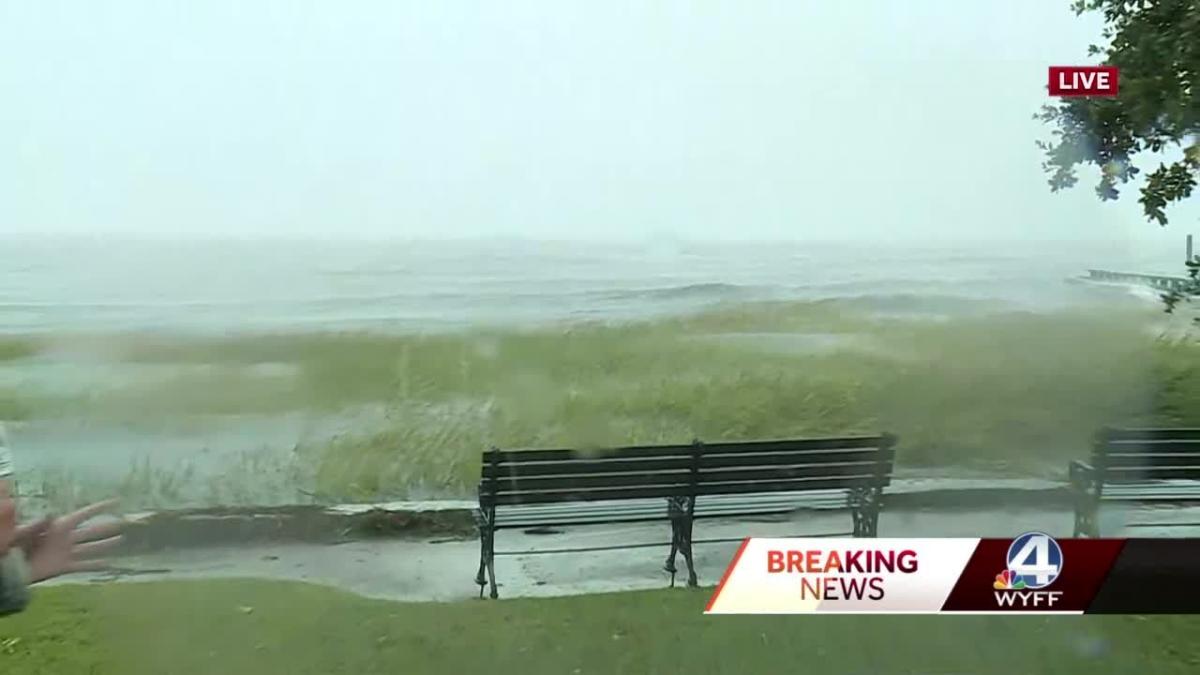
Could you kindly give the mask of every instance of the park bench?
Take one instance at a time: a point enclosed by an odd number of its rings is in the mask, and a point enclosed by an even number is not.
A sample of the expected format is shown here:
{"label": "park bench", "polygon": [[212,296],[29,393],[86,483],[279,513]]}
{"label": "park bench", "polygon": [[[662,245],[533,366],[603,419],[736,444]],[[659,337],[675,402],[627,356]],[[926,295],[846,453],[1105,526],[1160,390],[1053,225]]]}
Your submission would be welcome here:
{"label": "park bench", "polygon": [[[1200,428],[1148,429],[1105,429],[1097,434],[1090,462],[1074,461],[1069,464],[1069,478],[1075,502],[1075,520],[1074,537],[1100,537],[1098,518],[1102,502],[1121,502],[1143,505],[1147,504],[1170,505],[1200,502]],[[1194,522],[1152,520],[1128,523],[1127,527],[1164,527],[1200,525]]]}
{"label": "park bench", "polygon": [[[498,529],[669,520],[672,530],[670,552],[664,566],[674,586],[676,553],[683,555],[688,568],[688,585],[697,586],[692,554],[692,544],[718,541],[693,542],[693,521],[699,518],[740,516],[792,511],[806,496],[837,500],[836,507],[850,507],[854,529],[840,534],[875,537],[883,489],[889,484],[893,471],[895,437],[887,434],[842,438],[706,443],[622,448],[587,454],[567,449],[504,451],[494,448],[483,453],[477,521],[481,542],[481,558],[476,580],[482,598],[485,582],[490,582],[490,597],[498,597],[494,570],[495,534]],[[524,552],[520,553],[551,553],[667,545],[660,543]]]}

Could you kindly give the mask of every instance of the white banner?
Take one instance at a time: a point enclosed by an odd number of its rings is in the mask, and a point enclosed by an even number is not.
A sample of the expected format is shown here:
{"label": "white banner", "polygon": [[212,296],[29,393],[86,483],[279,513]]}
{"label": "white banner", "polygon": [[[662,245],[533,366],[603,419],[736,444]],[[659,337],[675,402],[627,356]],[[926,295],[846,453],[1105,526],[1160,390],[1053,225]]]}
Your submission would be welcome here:
{"label": "white banner", "polygon": [[940,610],[980,540],[964,538],[948,539],[859,539],[798,538],[788,539],[753,538],[744,543],[709,602],[706,613],[722,614],[865,613],[935,613]]}

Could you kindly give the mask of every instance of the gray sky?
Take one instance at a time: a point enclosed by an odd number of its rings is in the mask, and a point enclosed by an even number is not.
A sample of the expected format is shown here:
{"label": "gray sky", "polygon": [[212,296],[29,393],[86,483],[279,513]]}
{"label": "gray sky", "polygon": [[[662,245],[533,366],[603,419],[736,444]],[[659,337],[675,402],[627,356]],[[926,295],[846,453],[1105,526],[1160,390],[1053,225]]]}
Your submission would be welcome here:
{"label": "gray sky", "polygon": [[182,234],[592,237],[783,238],[1132,238],[1146,243],[1173,241],[1195,226],[1200,208],[1175,209],[1173,226],[1165,233],[1141,218],[1132,190],[1121,204],[1100,205],[1087,183],[1069,194],[1049,195],[1033,141],[1047,132],[1030,118],[1043,101],[1047,65],[1089,62],[1084,47],[1099,36],[1099,20],[1071,15],[1068,0],[855,0],[851,2],[429,2],[349,1],[71,2],[0,0],[0,231]]}

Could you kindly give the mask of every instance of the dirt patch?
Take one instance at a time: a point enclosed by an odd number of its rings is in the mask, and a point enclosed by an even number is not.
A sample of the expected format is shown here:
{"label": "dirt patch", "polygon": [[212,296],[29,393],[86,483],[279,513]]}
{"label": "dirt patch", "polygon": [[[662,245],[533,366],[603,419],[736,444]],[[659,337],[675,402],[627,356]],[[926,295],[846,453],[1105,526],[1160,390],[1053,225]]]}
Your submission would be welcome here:
{"label": "dirt patch", "polygon": [[122,549],[124,553],[133,554],[162,549],[273,542],[335,543],[381,537],[396,538],[426,538],[432,536],[447,538],[472,538],[475,534],[473,515],[469,509],[397,510],[370,508],[351,513],[317,505],[296,505],[276,507],[235,508],[228,507],[158,512],[131,516]]}

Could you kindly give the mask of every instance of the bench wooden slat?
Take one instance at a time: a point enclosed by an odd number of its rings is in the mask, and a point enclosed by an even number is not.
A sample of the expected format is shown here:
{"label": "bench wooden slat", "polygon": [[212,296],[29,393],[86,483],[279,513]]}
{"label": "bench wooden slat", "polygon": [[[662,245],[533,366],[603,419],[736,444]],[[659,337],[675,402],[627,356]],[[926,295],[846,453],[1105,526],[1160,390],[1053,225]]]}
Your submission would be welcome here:
{"label": "bench wooden slat", "polygon": [[[500,493],[518,491],[531,492],[577,488],[596,488],[659,485],[691,484],[693,477],[689,470],[648,473],[601,473],[529,477],[525,475],[500,477],[495,482],[494,489]],[[890,466],[874,462],[857,462],[810,464],[797,464],[794,459],[791,465],[718,470],[702,469],[695,474],[696,482],[702,487],[710,483],[743,480],[761,480],[765,481],[798,478],[869,476],[885,476],[890,473]],[[492,489],[491,483],[483,486],[485,490]]]}
{"label": "bench wooden slat", "polygon": [[889,475],[879,465],[872,463],[849,463],[841,464],[801,465],[739,470],[701,471],[698,477],[702,491],[707,492],[708,484],[725,482],[750,480],[768,482],[779,480],[827,478],[846,478],[857,477],[865,479],[878,478],[881,483],[889,479]]}
{"label": "bench wooden slat", "polygon": [[1147,440],[1195,440],[1200,439],[1200,428],[1123,428],[1119,429],[1106,429],[1099,434],[1102,441],[1115,441],[1132,440],[1136,441]]}
{"label": "bench wooden slat", "polygon": [[[662,520],[669,517],[668,506],[662,498],[633,500],[607,501],[567,504],[534,504],[508,507],[497,512],[497,528],[516,528],[546,526],[559,526],[615,522],[643,522],[649,520]],[[840,490],[828,491],[780,492],[754,496],[750,498],[742,495],[716,495],[697,501],[694,512],[696,518],[725,518],[737,516],[753,516],[776,515],[793,512],[799,508],[827,510],[845,507],[846,493]]]}
{"label": "bench wooden slat", "polygon": [[1101,469],[1114,471],[1125,470],[1133,468],[1147,468],[1177,466],[1200,466],[1200,454],[1143,453],[1138,455],[1112,455],[1101,457],[1093,457],[1091,465]]}
{"label": "bench wooden slat", "polygon": [[618,448],[603,448],[592,451],[575,449],[540,449],[518,450],[500,450],[483,452],[484,463],[519,464],[534,462],[616,459],[644,459],[689,456],[693,453],[695,447],[691,444],[684,445],[650,446],[634,446]]}
{"label": "bench wooden slat", "polygon": [[1103,457],[1125,458],[1131,460],[1138,458],[1156,458],[1200,457],[1200,442],[1184,444],[1177,441],[1170,441],[1171,445],[1159,445],[1135,446],[1128,445],[1117,447],[1110,447],[1103,451],[1094,453],[1092,458]]}
{"label": "bench wooden slat", "polygon": [[1149,439],[1147,440],[1128,440],[1108,442],[1102,445],[1093,455],[1101,455],[1106,456],[1115,455],[1170,454],[1200,454],[1200,439]]}
{"label": "bench wooden slat", "polygon": [[[593,452],[583,450],[563,449],[500,450],[483,453],[484,463],[515,464],[551,461],[650,458],[657,458],[677,456],[690,456],[696,449],[694,443],[662,446],[633,446],[617,448],[599,449]],[[891,443],[890,436],[853,436],[809,439],[706,443],[701,444],[704,453],[785,452],[812,450],[864,449],[876,448]]]}
{"label": "bench wooden slat", "polygon": [[[482,478],[503,477],[570,475],[604,473],[671,471],[689,469],[693,460],[692,455],[649,459],[614,457],[599,459],[577,459],[492,465],[484,462],[481,472]],[[709,454],[706,450],[699,455],[698,464],[700,468],[742,467],[855,462],[884,463],[890,468],[895,452],[891,449],[802,450],[790,452]]]}
{"label": "bench wooden slat", "polygon": [[[654,459],[628,459],[610,455],[606,458],[572,459],[566,460],[517,462],[495,465],[485,463],[481,471],[482,478],[497,478],[547,476],[573,476],[577,474],[672,471],[684,470],[691,467],[692,458],[691,454],[684,456],[666,456]],[[702,468],[796,465],[841,464],[845,462],[880,462],[889,466],[895,455],[893,448],[859,448],[824,450],[801,449],[794,452],[747,453],[708,453],[707,445],[698,458],[698,465]]]}
{"label": "bench wooden slat", "polygon": [[1105,483],[1124,484],[1135,491],[1139,484],[1162,480],[1188,480],[1200,477],[1200,429],[1184,428],[1137,428],[1111,429],[1102,430],[1091,461]]}
{"label": "bench wooden slat", "polygon": [[749,494],[757,492],[765,492],[802,491],[844,489],[866,486],[883,486],[874,476],[866,476],[860,477],[848,476],[844,477],[804,479],[794,479],[781,481],[736,483],[713,483],[705,486],[704,493],[709,495],[722,494]]}
{"label": "bench wooden slat", "polygon": [[690,471],[674,471],[672,472],[606,474],[588,474],[529,477],[525,476],[500,478],[495,481],[496,493],[550,491],[579,488],[616,488],[636,486],[667,485],[690,485],[692,477]]}
{"label": "bench wooden slat", "polygon": [[[687,496],[693,489],[688,485],[664,485],[659,486],[616,488],[609,488],[529,492],[511,492],[494,495],[481,494],[480,501],[486,505],[504,505],[646,498],[677,496]],[[873,477],[822,478],[792,479],[777,481],[759,481],[716,483],[705,485],[704,494],[741,494],[745,493],[814,490],[845,489],[861,485],[876,484]]]}
{"label": "bench wooden slat", "polygon": [[[1159,480],[1200,480],[1200,464],[1190,466],[1168,466],[1107,468],[1105,472],[1105,483],[1141,483]],[[1200,484],[1196,489],[1200,492]]]}
{"label": "bench wooden slat", "polygon": [[548,491],[532,492],[510,492],[493,495],[480,495],[480,501],[484,504],[506,505],[529,504],[544,504],[575,501],[584,502],[588,501],[657,498],[686,495],[690,487],[682,485],[673,485],[638,486],[621,488],[578,489],[553,492]]}
{"label": "bench wooden slat", "polygon": [[595,459],[499,465],[494,467],[485,463],[482,468],[482,477],[488,479],[493,477],[502,478],[507,477],[594,474],[592,473],[647,472],[689,470],[692,464],[692,457],[671,457],[656,459]]}
{"label": "bench wooden slat", "polygon": [[852,436],[848,437],[816,438],[789,440],[769,440],[742,442],[707,442],[702,444],[704,454],[782,452],[846,450],[873,450],[885,446],[889,446],[894,442],[887,436]]}
{"label": "bench wooden slat", "polygon": [[702,454],[698,465],[702,468],[743,467],[801,464],[837,464],[849,462],[879,463],[890,465],[894,457],[894,452],[891,448],[881,449],[832,450],[826,451],[818,450],[794,452],[719,454]]}
{"label": "bench wooden slat", "polygon": [[1192,481],[1174,481],[1161,480],[1153,481],[1118,483],[1106,487],[1105,499],[1121,499],[1125,498],[1134,499],[1147,498],[1170,499],[1181,499],[1185,498],[1200,499],[1200,482]]}

